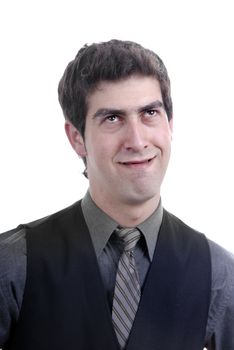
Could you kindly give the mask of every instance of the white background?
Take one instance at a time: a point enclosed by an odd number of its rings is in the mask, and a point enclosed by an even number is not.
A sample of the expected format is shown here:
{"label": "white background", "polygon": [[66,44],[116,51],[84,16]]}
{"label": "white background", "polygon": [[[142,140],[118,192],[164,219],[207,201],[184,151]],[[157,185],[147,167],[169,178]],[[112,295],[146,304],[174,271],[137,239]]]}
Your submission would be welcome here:
{"label": "white background", "polygon": [[233,206],[234,188],[233,181],[234,177],[233,162],[234,140],[233,136],[234,120],[234,55],[233,51],[234,39],[234,12],[232,8],[232,1],[146,1],[69,1],[29,0],[13,1],[9,0],[0,2],[0,167],[0,232],[14,227],[20,223],[31,221],[61,209],[82,197],[87,189],[88,183],[82,175],[83,165],[72,150],[65,136],[63,125],[64,121],[57,99],[57,84],[66,66],[83,44],[102,41],[114,38],[136,41],[158,53],[162,58],[168,69],[172,84],[172,93],[174,104],[174,129],[172,158],[163,187],[162,194],[164,207],[195,228],[206,233],[209,237],[234,252]]}

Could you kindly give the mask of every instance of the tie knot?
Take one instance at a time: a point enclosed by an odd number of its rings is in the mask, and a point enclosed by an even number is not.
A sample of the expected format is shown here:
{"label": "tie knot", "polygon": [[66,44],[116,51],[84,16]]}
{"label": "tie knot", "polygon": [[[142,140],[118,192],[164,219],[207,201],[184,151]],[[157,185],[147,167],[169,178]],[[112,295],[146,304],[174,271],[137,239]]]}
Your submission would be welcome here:
{"label": "tie knot", "polygon": [[140,237],[140,233],[138,229],[136,228],[117,228],[116,231],[117,236],[121,239],[124,245],[124,251],[133,251],[136,245],[136,244]]}

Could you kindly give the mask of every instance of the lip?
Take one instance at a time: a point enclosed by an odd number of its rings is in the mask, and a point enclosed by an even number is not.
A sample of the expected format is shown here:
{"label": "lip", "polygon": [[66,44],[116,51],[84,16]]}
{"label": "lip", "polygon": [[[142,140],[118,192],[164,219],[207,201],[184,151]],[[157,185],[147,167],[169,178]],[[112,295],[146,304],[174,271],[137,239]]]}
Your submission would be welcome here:
{"label": "lip", "polygon": [[141,160],[131,160],[123,162],[119,162],[120,165],[130,168],[144,168],[150,166],[155,158],[157,157],[155,156],[153,157]]}

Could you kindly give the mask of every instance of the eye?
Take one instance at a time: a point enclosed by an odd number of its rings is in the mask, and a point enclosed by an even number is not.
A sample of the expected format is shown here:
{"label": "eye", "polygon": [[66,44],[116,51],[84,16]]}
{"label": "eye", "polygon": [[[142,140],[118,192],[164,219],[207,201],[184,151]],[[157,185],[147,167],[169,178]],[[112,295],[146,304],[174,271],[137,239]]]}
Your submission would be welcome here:
{"label": "eye", "polygon": [[145,112],[146,116],[156,116],[158,113],[158,111],[154,109],[149,109],[151,110],[148,110]]}
{"label": "eye", "polygon": [[110,116],[106,116],[104,120],[108,122],[114,123],[118,121],[119,121],[119,116],[115,115],[108,115]]}

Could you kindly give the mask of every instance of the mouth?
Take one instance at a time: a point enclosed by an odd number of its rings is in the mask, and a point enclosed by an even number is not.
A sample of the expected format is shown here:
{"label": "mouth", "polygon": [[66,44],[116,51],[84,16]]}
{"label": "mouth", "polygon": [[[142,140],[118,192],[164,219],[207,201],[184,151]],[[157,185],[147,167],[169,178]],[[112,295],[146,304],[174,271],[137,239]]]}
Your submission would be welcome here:
{"label": "mouth", "polygon": [[150,164],[156,157],[155,155],[154,157],[142,160],[131,160],[124,162],[119,162],[119,164],[130,167],[137,167],[146,166]]}

